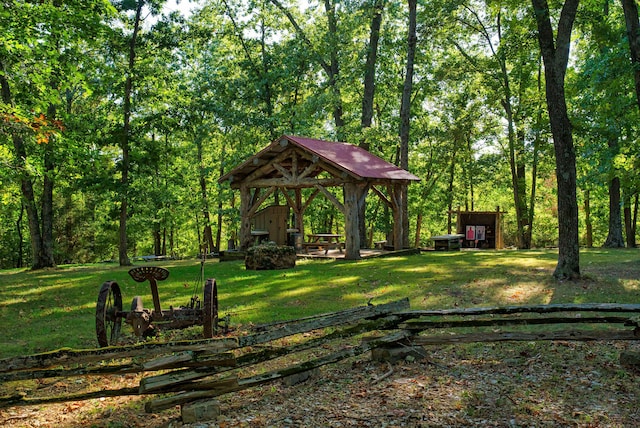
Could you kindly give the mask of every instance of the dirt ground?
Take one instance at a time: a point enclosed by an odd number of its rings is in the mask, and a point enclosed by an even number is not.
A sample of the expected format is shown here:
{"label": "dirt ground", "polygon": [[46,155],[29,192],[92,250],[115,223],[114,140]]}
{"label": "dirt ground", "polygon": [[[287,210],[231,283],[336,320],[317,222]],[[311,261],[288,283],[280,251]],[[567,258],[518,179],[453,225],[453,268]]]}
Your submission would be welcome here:
{"label": "dirt ground", "polygon": [[[619,353],[624,350],[640,350],[640,346],[633,342],[590,343],[572,342],[531,342],[527,343],[505,343],[427,347],[421,360],[405,360],[394,364],[372,361],[369,353],[324,367],[308,381],[290,387],[279,381],[218,398],[222,414],[215,420],[186,425],[181,422],[179,407],[156,414],[145,414],[143,405],[150,397],[105,398],[38,406],[16,407],[0,409],[0,427],[175,427],[194,428],[217,427],[457,427],[472,426],[505,427],[623,427],[640,426],[640,385],[637,372],[619,365]],[[140,376],[129,375],[115,378],[84,378],[39,382],[29,394],[47,394],[137,386]]]}

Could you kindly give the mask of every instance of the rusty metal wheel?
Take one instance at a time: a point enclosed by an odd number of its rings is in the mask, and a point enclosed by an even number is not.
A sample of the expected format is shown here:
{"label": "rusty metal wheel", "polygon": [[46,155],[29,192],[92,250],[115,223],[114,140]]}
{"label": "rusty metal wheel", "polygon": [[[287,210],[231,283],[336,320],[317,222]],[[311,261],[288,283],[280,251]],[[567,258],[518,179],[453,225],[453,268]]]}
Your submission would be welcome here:
{"label": "rusty metal wheel", "polygon": [[217,329],[218,319],[218,306],[217,287],[215,279],[207,279],[205,283],[204,290],[203,313],[203,322],[204,338],[212,338]]}
{"label": "rusty metal wheel", "polygon": [[122,297],[120,289],[117,283],[113,281],[108,281],[102,284],[98,297],[96,308],[96,330],[98,342],[100,347],[104,347],[112,345],[116,342],[120,334],[122,319]]}

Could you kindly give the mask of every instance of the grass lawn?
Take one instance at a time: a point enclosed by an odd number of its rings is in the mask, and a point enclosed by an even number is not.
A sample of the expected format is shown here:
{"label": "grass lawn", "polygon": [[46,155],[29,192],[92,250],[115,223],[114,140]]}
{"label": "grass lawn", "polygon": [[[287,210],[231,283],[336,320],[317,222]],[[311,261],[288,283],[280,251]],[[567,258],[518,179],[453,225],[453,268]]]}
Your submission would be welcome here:
{"label": "grass lawn", "polygon": [[[365,354],[327,366],[305,383],[289,387],[282,381],[219,397],[223,414],[210,426],[247,427],[303,426],[308,427],[384,426],[439,427],[482,426],[509,427],[619,427],[640,426],[638,373],[619,365],[620,352],[640,349],[637,341],[597,342],[542,341],[457,344],[424,347],[425,360],[401,361],[393,365],[376,362]],[[560,283],[552,279],[557,257],[555,250],[431,252],[418,255],[358,261],[299,261],[295,269],[278,271],[246,271],[242,262],[207,262],[205,276],[217,279],[221,315],[229,314],[236,334],[243,334],[242,326],[295,318],[373,303],[378,304],[409,297],[412,309],[558,303],[639,303],[640,250],[590,250],[581,251],[582,280]],[[84,265],[34,272],[23,269],[0,271],[0,324],[2,331],[0,358],[67,347],[96,348],[94,315],[98,290],[105,280],[115,280],[121,285],[125,310],[135,295],[141,295],[146,308],[153,307],[147,283],[135,283],[127,274],[128,269],[112,265]],[[132,396],[0,409],[0,425],[10,427],[151,427],[182,426],[177,407],[157,414],[145,414],[144,402],[153,398]],[[140,375],[35,380],[0,385],[0,395],[18,391],[38,395],[138,386]],[[199,278],[200,266],[196,260],[157,263],[171,271],[170,277],[159,285],[163,309],[186,304]],[[240,377],[252,376],[302,358],[298,353],[261,365],[240,370]],[[312,352],[328,353],[348,346],[342,341]],[[202,327],[192,327],[179,337],[201,336]],[[123,334],[131,336],[131,328],[123,324]],[[286,338],[281,345],[296,338]]]}
{"label": "grass lawn", "polygon": [[[206,261],[205,276],[216,278],[221,316],[230,315],[231,326],[265,323],[295,318],[373,303],[378,304],[409,297],[412,309],[555,303],[639,303],[640,273],[640,249],[614,250],[593,249],[581,251],[582,280],[574,282],[557,282],[552,277],[558,254],[553,250],[432,252],[409,256],[364,260],[356,262],[307,260],[299,261],[294,269],[275,271],[246,271],[243,262]],[[142,296],[145,308],[153,308],[148,283],[137,283],[127,275],[128,268],[96,263],[92,265],[68,265],[55,269],[34,272],[22,269],[0,271],[0,323],[3,333],[0,343],[0,358],[46,351],[63,347],[92,348],[97,346],[94,316],[98,291],[103,281],[114,280],[121,286],[125,311],[136,294]],[[199,281],[200,265],[196,259],[155,263],[170,270],[170,277],[159,284],[162,308],[178,307],[187,303]],[[123,323],[123,334],[131,334],[130,327]]]}

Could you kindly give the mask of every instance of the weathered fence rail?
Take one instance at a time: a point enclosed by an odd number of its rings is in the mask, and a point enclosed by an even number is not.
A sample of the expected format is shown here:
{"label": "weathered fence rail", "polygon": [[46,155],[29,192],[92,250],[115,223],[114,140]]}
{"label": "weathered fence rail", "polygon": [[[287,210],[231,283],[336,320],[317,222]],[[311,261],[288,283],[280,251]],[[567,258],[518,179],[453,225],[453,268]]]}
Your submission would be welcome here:
{"label": "weathered fence rail", "polygon": [[[0,398],[0,407],[37,404],[123,395],[171,395],[146,402],[146,411],[151,412],[252,387],[307,371],[382,347],[388,347],[401,342],[417,346],[453,344],[475,342],[560,340],[590,341],[611,340],[638,340],[640,336],[639,319],[640,305],[616,304],[566,304],[409,311],[409,301],[405,299],[382,305],[369,305],[342,311],[262,326],[254,333],[239,337],[163,343],[145,343],[132,346],[103,348],[95,350],[76,350],[64,349],[48,353],[0,360],[0,383],[32,379],[116,375],[131,373],[144,373],[139,386],[87,392],[55,397],[31,397],[18,394]],[[269,370],[259,375],[243,376],[240,370],[285,356],[314,349],[313,357],[306,357],[300,362]],[[276,340],[308,332],[317,332],[298,339],[292,344],[277,346]],[[370,335],[358,345],[342,346],[340,341],[375,332],[374,337]],[[325,352],[324,346],[333,342],[333,352]],[[507,326],[517,327],[516,331],[502,331]],[[325,355],[317,356],[315,350],[322,350]]]}
{"label": "weathered fence rail", "polygon": [[[516,341],[545,341],[558,340],[581,341],[624,340],[640,340],[639,316],[632,315],[640,313],[640,304],[595,304],[560,304],[469,308],[437,310],[426,310],[408,311],[394,314],[407,322],[399,323],[398,327],[417,333],[411,337],[414,344],[421,345],[430,345],[481,342]],[[576,326],[597,325],[618,326],[614,329],[594,330],[592,326],[581,329],[573,328],[564,330],[493,332],[487,332],[477,328],[482,327],[531,326],[547,325],[556,327],[570,325]],[[439,329],[476,329],[469,333],[456,333],[420,335],[421,332]],[[565,316],[539,316],[543,314],[557,314],[564,312]],[[456,319],[441,320],[448,317]]]}
{"label": "weathered fence rail", "polygon": [[[209,339],[193,341],[180,341],[160,344],[151,343],[122,347],[111,347],[92,350],[79,350],[63,349],[47,353],[0,360],[0,382],[59,377],[103,375],[120,375],[129,373],[156,372],[161,370],[180,369],[161,376],[144,377],[139,388],[125,388],[87,392],[49,397],[30,397],[19,394],[0,398],[0,407],[39,404],[124,395],[157,394],[184,390],[197,380],[224,372],[271,360],[288,354],[318,347],[332,340],[356,335],[380,327],[387,328],[384,321],[375,321],[392,313],[408,309],[410,304],[407,298],[399,301],[375,306],[371,305],[287,322],[269,327],[264,331],[236,338]],[[289,336],[323,329],[336,326],[336,331],[286,347],[271,346],[255,352],[252,347],[264,345]],[[284,377],[293,372],[305,370],[301,367],[281,373],[280,377]],[[256,380],[246,380],[242,383],[246,387],[255,384]],[[279,378],[274,374],[270,380]]]}

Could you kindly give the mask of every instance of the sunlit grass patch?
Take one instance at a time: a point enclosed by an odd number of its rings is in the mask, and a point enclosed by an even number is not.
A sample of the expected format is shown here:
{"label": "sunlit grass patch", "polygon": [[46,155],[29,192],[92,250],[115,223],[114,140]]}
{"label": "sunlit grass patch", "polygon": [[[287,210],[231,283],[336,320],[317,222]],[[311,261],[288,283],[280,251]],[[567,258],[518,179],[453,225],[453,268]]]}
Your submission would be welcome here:
{"label": "sunlit grass patch", "polygon": [[502,299],[505,303],[516,304],[525,302],[531,304],[547,304],[551,302],[552,293],[544,284],[540,284],[528,282],[523,282],[516,285],[504,287],[501,292]]}
{"label": "sunlit grass patch", "polygon": [[[220,316],[229,315],[231,325],[258,324],[329,312],[363,305],[384,303],[406,297],[410,300],[412,309],[424,309],[523,304],[604,302],[638,303],[637,293],[640,286],[640,250],[595,250],[581,251],[584,280],[559,282],[551,278],[557,258],[556,250],[427,252],[419,255],[355,261],[299,260],[293,269],[274,271],[246,271],[243,261],[227,262],[207,261],[204,266],[205,278],[215,278],[217,283]],[[141,296],[145,307],[153,306],[148,282],[137,283],[128,276],[129,268],[108,264],[63,267],[44,271],[12,270],[0,271],[0,324],[11,339],[3,339],[2,357],[65,346],[76,347],[95,346],[95,308],[98,290],[104,281],[116,280],[122,290],[124,310],[128,309],[133,296]],[[169,279],[158,283],[162,308],[186,306],[194,292],[202,299],[199,260],[177,260],[157,264],[170,270]]]}

